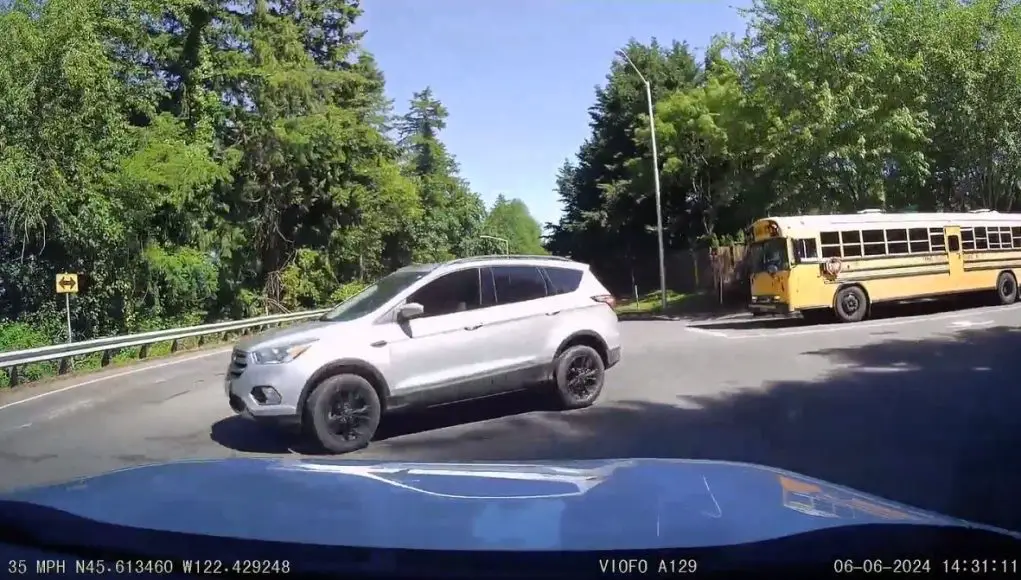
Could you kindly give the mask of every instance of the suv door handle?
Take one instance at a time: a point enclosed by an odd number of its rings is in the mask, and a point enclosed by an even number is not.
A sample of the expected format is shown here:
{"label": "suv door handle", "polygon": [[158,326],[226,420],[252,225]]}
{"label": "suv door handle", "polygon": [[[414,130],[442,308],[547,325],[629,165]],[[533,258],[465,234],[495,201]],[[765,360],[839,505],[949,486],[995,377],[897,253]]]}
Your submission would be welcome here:
{"label": "suv door handle", "polygon": [[470,326],[466,326],[465,325],[464,330],[471,331],[475,330],[484,325],[482,323]]}
{"label": "suv door handle", "polygon": [[559,311],[556,311],[552,312],[547,312],[546,315],[549,316],[555,316],[559,314],[561,312]]}
{"label": "suv door handle", "polygon": [[381,347],[386,345],[388,341],[382,340],[374,342],[370,344],[370,346],[375,347]]}

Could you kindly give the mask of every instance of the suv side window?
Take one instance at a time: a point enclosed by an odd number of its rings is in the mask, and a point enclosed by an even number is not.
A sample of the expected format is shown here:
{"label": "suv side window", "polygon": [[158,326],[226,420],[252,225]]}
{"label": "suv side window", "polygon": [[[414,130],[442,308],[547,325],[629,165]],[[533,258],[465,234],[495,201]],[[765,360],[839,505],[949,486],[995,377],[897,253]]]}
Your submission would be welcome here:
{"label": "suv side window", "polygon": [[507,304],[547,297],[546,281],[538,268],[533,266],[493,266],[491,269],[494,281],[497,304]]}
{"label": "suv side window", "polygon": [[550,284],[550,295],[559,295],[571,293],[578,289],[583,275],[581,270],[572,268],[550,267],[544,267],[544,271]]}
{"label": "suv side window", "polygon": [[480,271],[477,267],[459,271],[447,274],[433,281],[417,291],[407,299],[407,302],[416,302],[422,304],[424,308],[423,318],[444,315],[481,308]]}

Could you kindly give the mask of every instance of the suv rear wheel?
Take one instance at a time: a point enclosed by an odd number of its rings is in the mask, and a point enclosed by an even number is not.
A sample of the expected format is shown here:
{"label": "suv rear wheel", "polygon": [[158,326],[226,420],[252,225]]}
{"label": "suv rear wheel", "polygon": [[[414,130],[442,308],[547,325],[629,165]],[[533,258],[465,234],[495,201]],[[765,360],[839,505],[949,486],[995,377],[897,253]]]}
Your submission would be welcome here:
{"label": "suv rear wheel", "polygon": [[596,350],[589,346],[583,345],[578,345],[567,348],[556,360],[554,379],[555,394],[562,409],[577,409],[591,406],[600,394],[604,383],[605,373],[605,367],[602,358]]}
{"label": "suv rear wheel", "polygon": [[326,450],[336,453],[348,453],[364,448],[369,444],[379,425],[381,414],[381,405],[376,391],[366,379],[360,376],[351,374],[341,374],[328,377],[317,386],[306,403],[306,423],[317,440]]}

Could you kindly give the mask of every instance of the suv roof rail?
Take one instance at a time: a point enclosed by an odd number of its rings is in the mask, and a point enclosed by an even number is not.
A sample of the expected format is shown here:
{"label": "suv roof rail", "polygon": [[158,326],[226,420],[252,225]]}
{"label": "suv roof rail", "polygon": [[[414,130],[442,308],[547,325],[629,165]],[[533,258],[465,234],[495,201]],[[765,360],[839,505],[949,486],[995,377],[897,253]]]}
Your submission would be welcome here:
{"label": "suv roof rail", "polygon": [[476,261],[502,259],[511,260],[534,260],[539,259],[571,262],[572,260],[561,256],[545,255],[509,255],[500,254],[496,255],[481,255],[455,259],[446,264],[460,264]]}

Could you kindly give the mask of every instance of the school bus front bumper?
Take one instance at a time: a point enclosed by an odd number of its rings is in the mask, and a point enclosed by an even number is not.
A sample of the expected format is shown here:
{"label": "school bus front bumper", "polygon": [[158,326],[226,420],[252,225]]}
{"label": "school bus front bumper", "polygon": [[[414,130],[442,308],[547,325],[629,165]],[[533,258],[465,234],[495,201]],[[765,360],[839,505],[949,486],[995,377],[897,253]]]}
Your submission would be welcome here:
{"label": "school bus front bumper", "polygon": [[748,306],[748,310],[753,313],[772,314],[791,314],[790,305],[786,303],[778,296],[752,296],[752,300]]}

